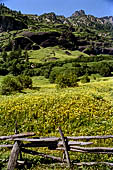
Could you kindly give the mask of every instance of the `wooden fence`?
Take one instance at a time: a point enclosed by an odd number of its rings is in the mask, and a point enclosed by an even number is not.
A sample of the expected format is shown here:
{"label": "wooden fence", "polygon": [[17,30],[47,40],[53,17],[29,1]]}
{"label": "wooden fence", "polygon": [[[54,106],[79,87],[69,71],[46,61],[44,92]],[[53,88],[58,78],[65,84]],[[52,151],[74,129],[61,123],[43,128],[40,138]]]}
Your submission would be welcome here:
{"label": "wooden fence", "polygon": [[[96,140],[101,139],[106,139],[113,138],[113,135],[103,136],[88,136],[68,137],[64,137],[64,135],[60,127],[59,128],[59,132],[61,137],[40,137],[42,138],[36,137],[32,137],[35,136],[35,133],[30,132],[26,133],[17,134],[17,128],[14,135],[6,136],[2,136],[1,135],[0,140],[3,140],[14,141],[14,145],[9,144],[5,145],[0,145],[0,147],[5,147],[13,149],[11,151],[7,167],[7,170],[14,170],[14,169],[19,161],[18,160],[18,156],[20,155],[21,160],[22,158],[22,152],[27,153],[25,154],[38,155],[47,158],[52,158],[50,159],[56,160],[60,162],[67,163],[69,168],[71,168],[72,165],[75,164],[79,166],[84,165],[92,165],[103,164],[111,166],[113,166],[113,163],[105,162],[88,162],[74,163],[70,160],[69,151],[75,152],[88,153],[104,154],[108,154],[113,155],[113,148],[103,147],[92,147],[93,144],[94,143],[89,141],[92,139]],[[48,149],[53,150],[59,150],[63,151],[63,157],[57,157],[49,155],[35,151],[26,148],[28,148],[32,147],[48,147]],[[82,140],[85,140],[89,142],[85,142]],[[91,145],[91,147],[86,147],[89,145]]]}

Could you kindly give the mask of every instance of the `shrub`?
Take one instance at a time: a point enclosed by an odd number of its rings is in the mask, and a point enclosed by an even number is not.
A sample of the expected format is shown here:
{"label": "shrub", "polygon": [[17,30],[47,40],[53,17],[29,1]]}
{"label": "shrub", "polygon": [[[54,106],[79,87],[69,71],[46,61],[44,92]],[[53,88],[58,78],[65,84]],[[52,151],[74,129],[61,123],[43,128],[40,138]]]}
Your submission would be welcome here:
{"label": "shrub", "polygon": [[98,69],[99,69],[100,76],[101,75],[105,77],[112,75],[111,74],[110,66],[106,63],[101,63]]}
{"label": "shrub", "polygon": [[78,85],[77,80],[77,76],[71,72],[70,73],[64,72],[62,75],[62,73],[57,76],[56,81],[56,82],[60,88],[71,87],[79,86]]}
{"label": "shrub", "polygon": [[34,73],[34,69],[25,68],[25,70],[21,73],[24,75],[33,77],[32,76],[36,75],[36,73]]}
{"label": "shrub", "polygon": [[15,91],[21,91],[23,88],[21,84],[18,79],[13,76],[9,76],[9,75],[5,77],[2,83],[1,93],[2,95],[6,95],[10,94]]}
{"label": "shrub", "polygon": [[32,79],[28,76],[20,75],[16,77],[14,76],[9,75],[5,77],[2,83],[1,92],[2,95],[7,95],[17,91],[21,92],[21,90],[23,90],[25,88],[31,88],[32,86]]}
{"label": "shrub", "polygon": [[86,75],[84,75],[81,80],[82,83],[86,83],[90,82],[90,78]]}
{"label": "shrub", "polygon": [[23,75],[19,75],[17,78],[17,79],[21,84],[23,88],[31,88],[32,86],[32,80],[29,76]]}
{"label": "shrub", "polygon": [[51,72],[49,76],[50,83],[55,83],[56,78],[60,73],[64,71],[64,68],[62,67],[54,67]]}

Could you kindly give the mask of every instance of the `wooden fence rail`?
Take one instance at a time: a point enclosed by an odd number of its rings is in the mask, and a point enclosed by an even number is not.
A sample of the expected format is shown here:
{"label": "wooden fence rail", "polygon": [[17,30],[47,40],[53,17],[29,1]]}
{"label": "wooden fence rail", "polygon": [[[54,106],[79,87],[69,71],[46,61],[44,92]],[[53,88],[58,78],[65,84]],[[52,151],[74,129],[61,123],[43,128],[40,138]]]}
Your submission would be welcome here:
{"label": "wooden fence rail", "polygon": [[20,138],[25,137],[34,136],[35,134],[36,133],[28,132],[26,133],[18,134],[7,136],[2,136],[1,135],[0,140],[14,140],[16,138]]}
{"label": "wooden fence rail", "polygon": [[[74,161],[71,161],[70,158],[69,154],[70,150],[72,152],[90,153],[101,154],[108,154],[113,155],[113,148],[109,147],[92,147],[92,145],[95,143],[89,141],[89,140],[94,139],[98,140],[99,139],[106,139],[113,138],[113,135],[101,136],[87,136],[69,137],[65,137],[60,127],[59,128],[60,137],[36,137],[32,137],[36,135],[35,133],[29,132],[25,133],[17,134],[17,126],[15,132],[16,134],[8,136],[2,136],[1,135],[0,140],[14,141],[14,145],[10,144],[5,145],[7,144],[0,145],[1,148],[12,148],[8,163],[7,168],[7,170],[14,170],[17,164],[18,160],[18,155],[20,154],[22,158],[22,152],[28,154],[41,156],[45,158],[50,158],[57,161],[67,163],[71,169],[72,163],[78,165],[78,166],[85,165],[90,165],[88,166],[102,164],[113,166],[113,163],[105,162],[88,162],[74,163]],[[46,147],[51,150],[62,150],[63,152],[63,158],[59,157],[57,157],[38,152],[28,149],[26,149],[32,147]],[[88,142],[84,142],[83,140],[87,141],[88,139]],[[91,145],[91,147],[89,147],[90,145]],[[28,138],[31,137],[33,138]]]}

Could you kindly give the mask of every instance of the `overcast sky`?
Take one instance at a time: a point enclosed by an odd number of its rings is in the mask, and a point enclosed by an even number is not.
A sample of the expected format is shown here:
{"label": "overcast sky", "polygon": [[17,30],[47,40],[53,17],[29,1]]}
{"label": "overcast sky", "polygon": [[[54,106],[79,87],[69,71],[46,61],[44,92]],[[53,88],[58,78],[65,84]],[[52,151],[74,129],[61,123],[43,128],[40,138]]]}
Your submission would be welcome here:
{"label": "overcast sky", "polygon": [[59,15],[70,16],[77,10],[83,9],[84,11],[85,9],[86,14],[90,14],[98,17],[105,16],[113,16],[113,0],[0,0],[0,2],[4,2],[6,6],[7,6],[13,10],[15,10],[19,11],[19,10],[23,13],[31,14],[35,14],[39,15],[44,13],[53,12],[54,12]]}

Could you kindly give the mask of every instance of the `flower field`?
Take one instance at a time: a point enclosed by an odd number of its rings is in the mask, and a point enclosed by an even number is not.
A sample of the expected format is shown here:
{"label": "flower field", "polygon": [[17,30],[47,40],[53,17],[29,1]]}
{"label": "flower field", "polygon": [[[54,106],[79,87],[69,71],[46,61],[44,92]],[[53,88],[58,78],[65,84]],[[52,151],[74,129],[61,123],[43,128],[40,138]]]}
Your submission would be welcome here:
{"label": "flower field", "polygon": [[[36,132],[38,136],[59,136],[58,127],[60,125],[65,135],[69,136],[69,135],[73,136],[100,135],[113,135],[113,105],[112,101],[113,95],[113,87],[112,89],[113,81],[111,80],[107,81],[92,82],[87,84],[79,85],[79,87],[73,88],[60,89],[52,88],[41,89],[37,92],[35,91],[31,93],[12,96],[4,97],[1,96],[0,103],[0,135],[14,134],[15,124],[16,120],[18,124],[19,132],[24,132],[29,131]],[[108,139],[105,143],[101,141],[102,146],[112,146],[112,141]],[[87,157],[81,156],[84,154],[77,155],[76,155],[77,159],[83,160]],[[93,161],[101,157],[98,156],[90,157]],[[104,156],[104,160],[108,159],[108,157]],[[112,161],[112,157],[109,157],[109,160]]]}
{"label": "flower field", "polygon": [[[33,93],[22,95],[10,97],[1,100],[0,105],[0,126],[3,127],[1,132],[0,130],[0,135],[4,135],[10,133],[14,131],[14,125],[16,120],[18,123],[20,133],[21,132],[28,131],[32,131],[38,133],[36,134],[41,136],[46,135],[59,135],[57,131],[57,126],[61,126],[63,130],[66,135],[97,135],[112,134],[113,128],[112,124],[113,122],[113,115],[112,96],[109,95],[112,94],[112,88],[108,87],[104,81],[102,88],[102,82],[97,82],[98,84],[90,83],[89,85],[81,86],[80,87],[61,90],[56,90],[44,92],[39,91],[38,93]],[[105,88],[106,85],[106,90]]]}

